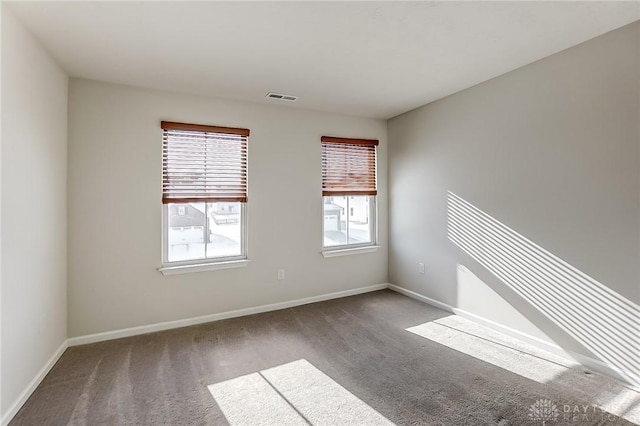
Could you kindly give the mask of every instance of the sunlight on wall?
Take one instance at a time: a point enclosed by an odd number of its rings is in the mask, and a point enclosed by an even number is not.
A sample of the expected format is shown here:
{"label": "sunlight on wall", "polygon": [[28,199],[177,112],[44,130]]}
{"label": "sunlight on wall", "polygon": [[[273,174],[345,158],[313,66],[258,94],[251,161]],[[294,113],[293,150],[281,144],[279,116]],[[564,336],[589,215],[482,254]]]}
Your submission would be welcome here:
{"label": "sunlight on wall", "polygon": [[302,359],[293,362],[251,374],[208,386],[210,392],[231,425],[351,425],[356,424],[379,425],[395,425],[312,365],[307,361]]}
{"label": "sunlight on wall", "polygon": [[632,384],[640,387],[640,309],[638,305],[611,290],[501,223],[451,192],[448,192],[448,235],[450,240],[546,316],[592,353]]}

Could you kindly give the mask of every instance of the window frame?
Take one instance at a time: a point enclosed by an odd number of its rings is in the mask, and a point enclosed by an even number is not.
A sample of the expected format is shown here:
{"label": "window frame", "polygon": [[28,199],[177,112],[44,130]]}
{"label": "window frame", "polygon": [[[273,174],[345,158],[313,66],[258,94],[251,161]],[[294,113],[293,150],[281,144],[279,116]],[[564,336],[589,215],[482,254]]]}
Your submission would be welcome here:
{"label": "window frame", "polygon": [[[168,241],[169,229],[169,208],[171,204],[189,204],[189,202],[181,203],[162,204],[163,211],[162,216],[162,268],[197,266],[216,264],[248,260],[247,249],[248,244],[247,225],[247,203],[243,202],[238,202],[240,205],[240,222],[241,236],[240,241],[241,255],[225,256],[175,261],[168,261],[169,247]],[[205,220],[209,220],[207,217]]]}
{"label": "window frame", "polygon": [[[322,206],[321,204],[322,212],[322,253],[346,251],[357,249],[361,249],[378,247],[378,228],[377,205],[377,195],[368,195],[369,199],[369,223],[371,239],[371,242],[348,244],[350,243],[331,245],[333,246],[325,246],[324,241],[325,228],[324,201],[326,197],[336,197],[336,195],[332,195],[328,196],[322,196]],[[347,235],[347,242],[348,240],[348,233]]]}
{"label": "window frame", "polygon": [[[356,194],[352,191],[346,189],[343,193],[339,193],[328,195],[322,193],[321,198],[322,219],[321,248],[321,252],[324,257],[331,257],[344,254],[350,254],[374,251],[379,247],[377,199],[378,195],[377,187],[378,163],[378,147],[379,141],[374,139],[357,139],[326,136],[322,136],[321,143],[344,143],[350,145],[363,145],[374,146],[375,157],[374,164],[375,194]],[[348,201],[355,196],[366,196],[369,200],[369,226],[371,238],[371,242],[349,244],[349,236],[347,231],[345,244],[338,244],[329,246],[325,246],[325,216],[324,211],[325,197],[338,197],[345,196]],[[345,208],[347,227],[349,227],[348,223],[350,216],[350,210]],[[323,181],[323,191],[324,193],[324,168],[322,169]]]}
{"label": "window frame", "polygon": [[[213,200],[209,201],[199,200],[162,203],[161,234],[161,267],[157,269],[165,275],[169,275],[187,272],[196,272],[210,270],[243,267],[249,263],[248,252],[248,196],[245,201],[234,201],[240,204],[240,255],[192,259],[175,261],[169,261],[169,209],[172,204],[179,205],[186,205],[196,203],[205,203],[228,202],[223,200],[217,201]],[[164,125],[183,127],[193,131],[197,131],[217,133],[234,133],[238,131],[246,131],[247,149],[245,156],[246,162],[246,187],[245,194],[248,194],[248,182],[249,178],[248,163],[248,130],[223,127],[166,122],[162,121],[162,131],[166,130]],[[209,220],[207,213],[209,209],[205,209],[205,221]],[[163,182],[164,171],[159,179]],[[209,243],[205,240],[205,245]]]}

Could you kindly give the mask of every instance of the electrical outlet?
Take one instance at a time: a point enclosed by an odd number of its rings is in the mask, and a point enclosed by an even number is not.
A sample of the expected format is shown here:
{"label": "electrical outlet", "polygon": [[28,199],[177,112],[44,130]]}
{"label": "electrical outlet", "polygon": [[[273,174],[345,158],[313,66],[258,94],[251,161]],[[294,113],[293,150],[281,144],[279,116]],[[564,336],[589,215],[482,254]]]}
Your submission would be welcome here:
{"label": "electrical outlet", "polygon": [[425,274],[425,264],[423,263],[419,263],[418,266],[418,270],[420,274]]}
{"label": "electrical outlet", "polygon": [[285,270],[283,269],[278,269],[277,274],[278,281],[279,280],[284,280],[285,278]]}

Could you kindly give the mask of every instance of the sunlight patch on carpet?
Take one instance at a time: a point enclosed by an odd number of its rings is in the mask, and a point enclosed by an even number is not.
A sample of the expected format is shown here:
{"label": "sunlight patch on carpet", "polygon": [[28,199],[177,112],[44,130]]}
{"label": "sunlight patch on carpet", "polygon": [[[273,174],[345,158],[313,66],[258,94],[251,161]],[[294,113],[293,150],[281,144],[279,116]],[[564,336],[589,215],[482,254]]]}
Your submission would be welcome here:
{"label": "sunlight patch on carpet", "polygon": [[532,345],[456,315],[452,315],[405,329],[417,335],[526,378],[561,389],[565,388],[581,392],[586,402],[640,425],[640,393],[628,385],[613,378],[591,371],[587,374],[583,373],[588,369],[577,362],[546,351]]}
{"label": "sunlight patch on carpet", "polygon": [[546,383],[565,372],[570,365],[571,361],[555,356],[518,340],[486,328],[458,316],[453,315],[430,322],[406,329],[413,333],[509,371],[540,383]]}
{"label": "sunlight patch on carpet", "polygon": [[350,425],[356,424],[379,425],[395,425],[343,387],[305,360],[301,359],[293,362],[251,374],[208,386],[209,390],[227,419],[232,426],[247,425]]}

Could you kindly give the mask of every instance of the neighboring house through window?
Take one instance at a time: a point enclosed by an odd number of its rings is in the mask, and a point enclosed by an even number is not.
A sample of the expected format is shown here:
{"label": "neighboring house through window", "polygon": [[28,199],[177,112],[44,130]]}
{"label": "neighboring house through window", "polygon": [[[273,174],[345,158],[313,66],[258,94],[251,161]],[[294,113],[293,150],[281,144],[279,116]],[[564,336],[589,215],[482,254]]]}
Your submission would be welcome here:
{"label": "neighboring house through window", "polygon": [[[371,246],[376,244],[376,199],[377,195],[376,168],[377,140],[340,138],[323,136],[321,140],[322,144],[322,179],[323,201],[323,248],[328,250]],[[345,211],[349,213],[349,217],[345,217]]]}
{"label": "neighboring house through window", "polygon": [[243,129],[168,122],[163,121],[161,125],[163,134],[163,173],[162,200],[164,207],[163,234],[163,266],[186,266],[246,259],[247,152],[249,129]]}

